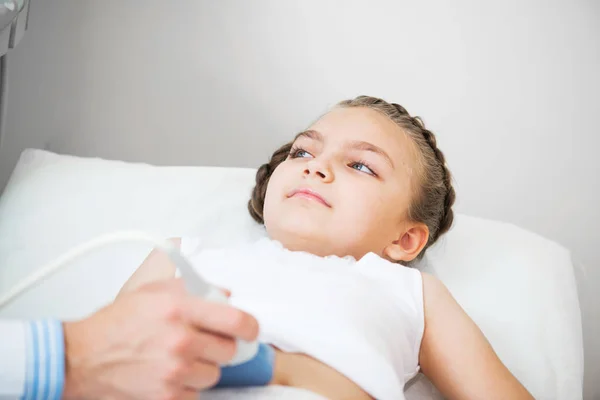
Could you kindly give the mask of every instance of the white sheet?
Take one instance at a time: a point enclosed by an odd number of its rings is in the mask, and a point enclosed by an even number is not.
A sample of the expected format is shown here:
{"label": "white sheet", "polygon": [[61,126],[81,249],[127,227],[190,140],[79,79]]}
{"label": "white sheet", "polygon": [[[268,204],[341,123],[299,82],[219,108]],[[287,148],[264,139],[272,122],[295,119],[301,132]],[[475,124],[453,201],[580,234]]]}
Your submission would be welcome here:
{"label": "white sheet", "polygon": [[279,400],[283,399],[290,400],[326,400],[326,398],[307,390],[280,386],[266,386],[268,387],[248,388],[226,389],[211,390],[206,392],[201,395],[201,400]]}
{"label": "white sheet", "polygon": [[[246,213],[246,202],[254,182],[254,169],[165,167],[62,156],[39,150],[29,150],[24,153],[0,202],[0,292],[5,290],[37,267],[59,255],[72,246],[100,234],[122,229],[142,229],[164,237],[179,236],[201,236],[216,242],[255,238],[265,234]],[[458,214],[455,228],[431,250],[422,268],[440,277],[484,332],[504,362],[538,399],[580,399],[582,390],[583,358],[579,305],[569,252],[555,243],[511,225]],[[150,250],[144,246],[122,245],[91,255],[24,296],[7,308],[0,311],[0,316],[32,317],[50,315],[72,318],[85,315],[112,299],[120,287]],[[408,390],[415,390],[414,399],[434,399],[440,397],[424,379]]]}

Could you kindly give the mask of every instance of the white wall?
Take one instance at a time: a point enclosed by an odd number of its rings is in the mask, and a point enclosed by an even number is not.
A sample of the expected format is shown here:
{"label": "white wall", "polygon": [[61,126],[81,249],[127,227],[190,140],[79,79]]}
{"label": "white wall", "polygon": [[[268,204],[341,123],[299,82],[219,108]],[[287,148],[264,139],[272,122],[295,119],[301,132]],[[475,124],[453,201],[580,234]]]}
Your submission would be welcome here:
{"label": "white wall", "polygon": [[581,286],[586,349],[586,399],[600,398],[600,312],[594,291],[600,289],[600,254],[597,249],[600,225],[600,160],[600,3],[593,0],[549,1],[418,1],[376,0],[365,1],[193,0],[173,2],[156,0],[33,0],[30,30],[11,57],[8,133],[0,153],[0,188],[23,147],[42,147],[61,152],[164,164],[257,166],[279,145],[338,100],[360,94],[376,95],[405,105],[411,113],[421,115],[436,134],[456,177],[460,212],[509,221],[556,240],[572,250]]}

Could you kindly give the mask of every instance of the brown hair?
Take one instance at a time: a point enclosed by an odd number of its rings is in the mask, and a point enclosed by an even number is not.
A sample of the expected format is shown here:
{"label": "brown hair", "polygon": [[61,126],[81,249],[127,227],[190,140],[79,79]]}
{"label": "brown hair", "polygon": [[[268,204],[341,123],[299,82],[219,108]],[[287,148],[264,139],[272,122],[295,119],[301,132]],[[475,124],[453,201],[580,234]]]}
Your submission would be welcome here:
{"label": "brown hair", "polygon": [[[394,103],[390,103],[378,98],[367,96],[360,96],[353,99],[341,101],[336,107],[366,107],[377,111],[385,115],[398,125],[412,140],[419,154],[420,162],[419,175],[420,173],[419,185],[415,189],[415,196],[408,210],[408,218],[413,221],[425,224],[429,230],[428,242],[417,258],[421,259],[427,248],[437,241],[439,237],[448,231],[453,223],[454,215],[452,208],[455,201],[455,193],[451,180],[451,174],[446,165],[444,154],[438,149],[436,139],[433,133],[426,128],[421,118],[411,116],[404,107]],[[263,210],[267,185],[272,174],[279,164],[286,160],[294,142],[290,142],[279,148],[271,157],[268,163],[262,165],[258,170],[256,176],[256,185],[252,192],[252,196],[248,204],[248,208],[251,215],[257,222],[264,223]]]}

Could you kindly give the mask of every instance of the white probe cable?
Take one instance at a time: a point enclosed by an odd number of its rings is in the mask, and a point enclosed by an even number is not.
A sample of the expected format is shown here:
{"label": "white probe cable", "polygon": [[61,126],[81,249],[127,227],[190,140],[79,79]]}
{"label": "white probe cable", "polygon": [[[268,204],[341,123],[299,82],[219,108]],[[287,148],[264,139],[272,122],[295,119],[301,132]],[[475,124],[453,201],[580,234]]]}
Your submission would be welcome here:
{"label": "white probe cable", "polygon": [[[124,231],[100,236],[73,248],[28,276],[14,286],[5,294],[0,297],[0,310],[26,291],[42,282],[77,259],[91,251],[116,243],[135,242],[148,244],[166,253],[179,271],[189,293],[207,300],[223,303],[229,302],[227,296],[219,289],[209,284],[197,274],[189,263],[181,254],[178,248],[168,241],[156,238],[144,232],[134,231]],[[258,350],[258,342],[246,342],[238,339],[237,353],[233,360],[226,365],[235,365],[250,360]]]}
{"label": "white probe cable", "polygon": [[[5,306],[17,297],[34,286],[42,282],[77,259],[92,251],[112,244],[126,242],[142,242],[153,246],[165,252],[169,257],[178,250],[168,241],[157,239],[145,233],[132,231],[130,232],[120,232],[104,235],[93,239],[71,249],[53,261],[40,268],[17,284],[7,293],[0,298],[0,308]],[[198,282],[195,286],[193,291],[198,295],[204,297],[210,292],[210,286],[194,273]],[[178,268],[182,267],[180,258],[177,260],[172,260]],[[184,271],[188,266],[183,266]]]}

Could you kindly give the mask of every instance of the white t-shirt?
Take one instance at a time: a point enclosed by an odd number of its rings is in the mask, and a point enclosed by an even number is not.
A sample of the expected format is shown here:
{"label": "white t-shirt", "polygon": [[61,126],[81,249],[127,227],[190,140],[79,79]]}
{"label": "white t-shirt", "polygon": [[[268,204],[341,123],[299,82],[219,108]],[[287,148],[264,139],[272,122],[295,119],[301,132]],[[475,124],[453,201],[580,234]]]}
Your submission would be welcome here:
{"label": "white t-shirt", "polygon": [[304,353],[328,365],[348,377],[376,399],[404,399],[403,391],[405,383],[419,372],[418,357],[424,326],[422,279],[419,271],[390,262],[371,252],[358,261],[350,257],[318,257],[309,253],[288,251],[278,242],[265,238],[255,242],[217,248],[203,248],[201,239],[182,238],[181,253],[190,260],[196,271],[212,284],[232,290],[231,304],[252,314],[260,324],[259,341],[273,345],[285,351]]}

